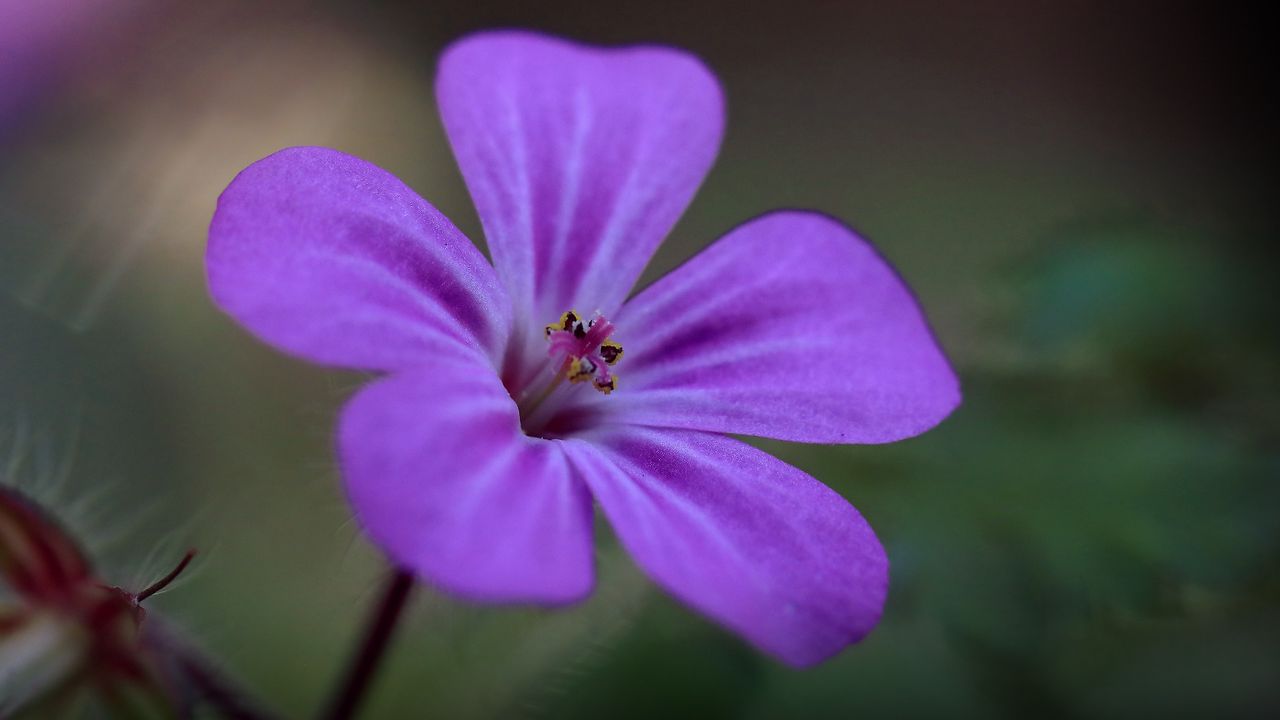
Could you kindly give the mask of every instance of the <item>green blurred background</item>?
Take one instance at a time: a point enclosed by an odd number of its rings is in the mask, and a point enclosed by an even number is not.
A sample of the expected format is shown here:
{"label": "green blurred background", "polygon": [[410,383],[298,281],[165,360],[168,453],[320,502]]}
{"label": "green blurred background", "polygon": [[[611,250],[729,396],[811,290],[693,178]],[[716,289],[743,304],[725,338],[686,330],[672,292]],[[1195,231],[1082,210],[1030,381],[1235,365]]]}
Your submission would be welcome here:
{"label": "green blurred background", "polygon": [[204,551],[196,570],[154,602],[288,717],[308,715],[328,692],[385,569],[344,508],[329,446],[333,413],[363,378],[316,369],[261,346],[210,305],[202,272],[206,229],[217,194],[241,167],[285,145],[332,145],[393,171],[479,240],[479,227],[435,113],[431,83],[438,50],[461,33],[496,26],[532,27],[596,43],[668,42],[700,54],[722,79],[731,111],[719,162],[648,272],[655,277],[745,218],[779,206],[815,207],[847,219],[875,242],[915,288],[963,380],[965,405],[932,433],[891,446],[829,447],[764,444],[849,497],[879,531],[894,565],[886,619],[865,642],[804,673],[783,668],[665,597],[646,581],[599,522],[599,587],[590,602],[562,611],[471,606],[422,590],[367,707],[367,718],[824,717],[1274,717],[1280,705],[1280,396],[1274,196],[1275,77],[1264,70],[1269,37],[1260,23],[1221,4],[778,2],[774,3],[426,2],[117,2],[71,7],[76,18],[30,51],[42,73],[0,117],[0,465],[82,534],[112,581],[136,588],[169,567],[188,544]]}

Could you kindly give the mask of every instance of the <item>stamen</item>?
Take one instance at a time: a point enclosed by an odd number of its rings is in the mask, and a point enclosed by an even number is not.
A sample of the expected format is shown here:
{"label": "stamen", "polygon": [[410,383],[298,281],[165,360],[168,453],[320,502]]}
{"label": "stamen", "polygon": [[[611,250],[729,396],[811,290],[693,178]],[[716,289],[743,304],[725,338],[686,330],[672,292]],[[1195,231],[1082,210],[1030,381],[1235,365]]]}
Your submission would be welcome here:
{"label": "stamen", "polygon": [[623,352],[621,344],[608,339],[616,327],[599,313],[585,323],[575,311],[568,311],[563,314],[558,322],[546,326],[546,334],[549,344],[549,354],[557,359],[558,375],[574,383],[590,381],[598,391],[608,394],[617,388],[616,375],[609,369],[619,361]]}

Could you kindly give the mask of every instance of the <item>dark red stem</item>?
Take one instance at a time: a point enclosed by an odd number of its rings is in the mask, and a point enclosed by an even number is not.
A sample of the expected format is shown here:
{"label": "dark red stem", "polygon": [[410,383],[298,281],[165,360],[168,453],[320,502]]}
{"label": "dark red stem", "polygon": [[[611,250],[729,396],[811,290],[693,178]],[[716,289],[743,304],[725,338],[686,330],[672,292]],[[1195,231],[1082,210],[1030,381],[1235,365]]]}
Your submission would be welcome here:
{"label": "dark red stem", "polygon": [[381,600],[370,616],[357,654],[353,659],[346,673],[345,678],[322,717],[328,720],[348,720],[354,716],[384,655],[393,632],[406,604],[414,583],[413,577],[408,571],[393,570],[385,585]]}
{"label": "dark red stem", "polygon": [[198,656],[188,653],[178,658],[182,670],[188,680],[197,690],[201,698],[215,709],[218,714],[229,720],[271,720],[275,717],[256,706],[213,667]]}
{"label": "dark red stem", "polygon": [[172,660],[176,670],[195,692],[195,696],[213,708],[218,715],[229,720],[277,720],[278,716],[250,698],[248,694],[220,670],[201,650],[174,631],[159,617],[151,616],[146,621],[144,639],[158,656]]}

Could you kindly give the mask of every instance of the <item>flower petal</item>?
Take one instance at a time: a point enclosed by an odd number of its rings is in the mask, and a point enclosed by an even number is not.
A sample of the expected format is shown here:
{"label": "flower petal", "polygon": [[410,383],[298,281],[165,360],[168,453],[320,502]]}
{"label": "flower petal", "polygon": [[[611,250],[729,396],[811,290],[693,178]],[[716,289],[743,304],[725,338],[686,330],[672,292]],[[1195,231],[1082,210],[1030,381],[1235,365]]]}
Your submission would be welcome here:
{"label": "flower petal", "polygon": [[338,430],[339,453],[349,499],[363,528],[393,561],[448,592],[477,601],[562,603],[582,598],[592,589],[592,503],[586,487],[571,474],[560,443],[527,437],[520,430],[516,408],[492,371],[482,365],[443,361],[429,372],[415,371],[380,380],[359,393],[343,411]]}
{"label": "flower petal", "polygon": [[849,443],[885,443],[922,433],[943,420],[960,402],[958,381],[933,336],[918,305],[903,281],[870,245],[840,223],[820,214],[788,211],[765,215],[736,229],[628,302],[613,322],[627,354],[618,369],[620,389],[605,399],[578,392],[573,402],[592,405],[620,422],[762,436],[802,442]]}
{"label": "flower petal", "polygon": [[714,158],[723,129],[723,98],[714,76],[696,59],[680,51],[661,47],[596,48],[530,33],[505,31],[476,34],[453,44],[442,56],[437,79],[437,97],[448,136],[479,213],[494,264],[517,304],[533,313],[526,321],[538,329],[570,308],[609,313],[622,302],[652,254],[687,205]]}
{"label": "flower petal", "polygon": [[256,162],[240,173],[221,196],[210,229],[206,263],[210,289],[218,305],[262,339],[283,350],[322,364],[373,370],[400,369],[428,364],[435,353],[474,355],[477,350],[497,363],[510,328],[510,302],[483,254],[440,213],[391,174],[363,160],[326,148],[289,148]]}
{"label": "flower petal", "polygon": [[800,666],[815,664],[865,636],[879,620],[887,590],[888,566],[884,551],[868,524],[848,502],[810,476],[740,441],[710,433],[614,426],[568,441],[572,460],[613,525],[622,543],[655,581],[677,597],[789,664]]}

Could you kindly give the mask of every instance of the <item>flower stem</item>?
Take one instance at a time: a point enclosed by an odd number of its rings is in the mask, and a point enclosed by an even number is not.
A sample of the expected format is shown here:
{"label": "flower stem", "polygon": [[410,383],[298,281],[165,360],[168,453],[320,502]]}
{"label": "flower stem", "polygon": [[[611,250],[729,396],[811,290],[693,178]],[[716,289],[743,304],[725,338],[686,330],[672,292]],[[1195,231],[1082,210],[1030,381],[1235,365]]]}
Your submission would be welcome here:
{"label": "flower stem", "polygon": [[162,618],[153,615],[148,617],[145,627],[147,641],[164,656],[172,659],[178,671],[195,692],[196,697],[213,708],[216,714],[228,720],[276,720],[279,716],[248,695],[246,691],[229,677],[200,649],[171,628]]}
{"label": "flower stem", "polygon": [[178,661],[186,677],[198,691],[202,699],[216,710],[219,715],[230,720],[271,720],[274,716],[256,706],[252,701],[235,687],[210,664],[197,655],[188,653],[179,657]]}
{"label": "flower stem", "polygon": [[343,681],[322,717],[328,720],[347,720],[353,716],[365,694],[387,648],[392,634],[405,606],[414,582],[412,575],[408,572],[400,569],[394,569],[386,582],[381,600],[370,616],[356,656],[352,659]]}

